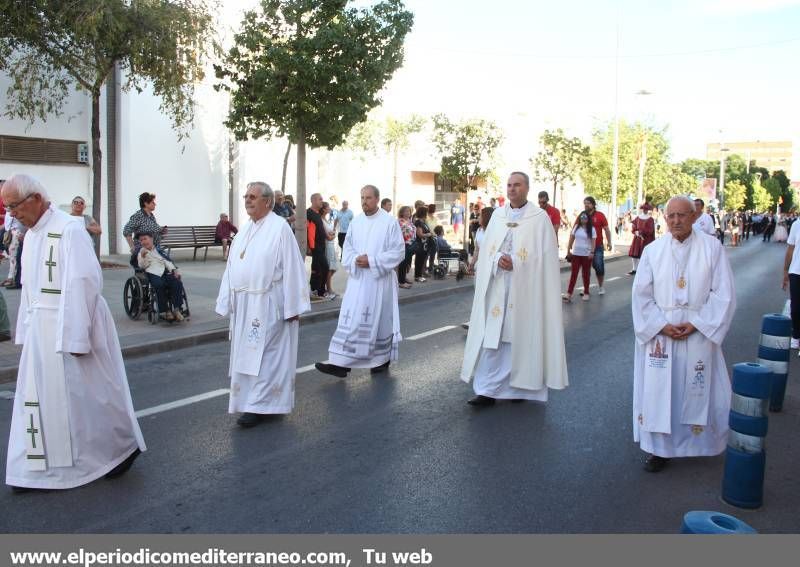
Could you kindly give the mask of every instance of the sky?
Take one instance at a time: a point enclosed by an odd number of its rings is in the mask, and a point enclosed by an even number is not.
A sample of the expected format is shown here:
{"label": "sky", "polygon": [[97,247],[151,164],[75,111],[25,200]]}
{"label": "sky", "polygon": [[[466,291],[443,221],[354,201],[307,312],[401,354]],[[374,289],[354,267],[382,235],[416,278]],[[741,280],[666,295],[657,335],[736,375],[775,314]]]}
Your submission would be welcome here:
{"label": "sky", "polygon": [[[704,158],[706,142],[755,140],[793,140],[796,149],[800,142],[800,111],[797,107],[800,79],[800,0],[568,0],[527,2],[520,0],[406,0],[406,5],[415,15],[415,27],[407,39],[405,62],[383,93],[385,111],[395,114],[446,112],[454,117],[487,117],[501,124],[510,138],[531,139],[533,147],[543,128],[561,128],[588,141],[593,127],[614,120],[616,88],[620,119],[640,120],[668,131],[674,162],[690,157]],[[637,95],[642,89],[652,94]]]}

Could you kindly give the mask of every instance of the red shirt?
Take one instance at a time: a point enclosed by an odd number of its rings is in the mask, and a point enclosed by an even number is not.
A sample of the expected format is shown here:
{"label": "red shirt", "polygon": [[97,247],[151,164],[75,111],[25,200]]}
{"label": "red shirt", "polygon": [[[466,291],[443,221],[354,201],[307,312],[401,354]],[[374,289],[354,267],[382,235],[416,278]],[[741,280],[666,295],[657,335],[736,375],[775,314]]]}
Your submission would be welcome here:
{"label": "red shirt", "polygon": [[593,225],[596,231],[597,235],[596,242],[596,246],[603,246],[604,241],[603,236],[604,232],[603,229],[608,227],[608,223],[606,218],[604,214],[599,211],[595,211],[592,217],[593,221]]}
{"label": "red shirt", "polygon": [[560,227],[561,218],[558,209],[551,205],[547,204],[545,210],[549,217],[552,223],[556,228]]}

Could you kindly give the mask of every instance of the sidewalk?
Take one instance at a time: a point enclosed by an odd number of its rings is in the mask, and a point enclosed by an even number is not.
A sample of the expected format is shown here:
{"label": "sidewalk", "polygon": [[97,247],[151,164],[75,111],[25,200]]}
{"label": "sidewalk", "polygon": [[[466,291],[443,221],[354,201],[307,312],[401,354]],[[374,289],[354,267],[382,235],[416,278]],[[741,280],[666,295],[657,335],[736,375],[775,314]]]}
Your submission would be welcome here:
{"label": "sidewalk", "polygon": [[[123,310],[123,284],[133,273],[127,263],[128,257],[123,255],[103,257],[102,261],[123,265],[123,268],[103,269],[104,283],[103,295],[112,311],[124,357],[136,356],[178,349],[207,342],[228,339],[228,319],[217,316],[214,308],[225,263],[221,261],[221,250],[211,249],[206,262],[191,260],[191,251],[178,250],[172,255],[182,274],[189,300],[191,321],[171,324],[160,322],[152,326],[143,314],[138,320],[130,320]],[[428,279],[425,283],[415,283],[411,289],[399,289],[399,300],[401,304],[467,291],[473,289],[473,278],[468,277],[459,282],[452,275],[443,280]],[[301,324],[338,317],[341,299],[346,287],[347,275],[343,269],[335,273],[332,286],[337,298],[331,301],[312,303],[311,311],[301,316]],[[21,346],[0,342],[0,383],[15,381]],[[8,307],[13,335],[19,306],[20,290],[3,290]],[[627,256],[627,246],[621,247],[611,253],[607,253],[606,261],[612,261]],[[562,271],[569,269],[568,265],[562,260]],[[310,271],[310,257],[306,266]]]}

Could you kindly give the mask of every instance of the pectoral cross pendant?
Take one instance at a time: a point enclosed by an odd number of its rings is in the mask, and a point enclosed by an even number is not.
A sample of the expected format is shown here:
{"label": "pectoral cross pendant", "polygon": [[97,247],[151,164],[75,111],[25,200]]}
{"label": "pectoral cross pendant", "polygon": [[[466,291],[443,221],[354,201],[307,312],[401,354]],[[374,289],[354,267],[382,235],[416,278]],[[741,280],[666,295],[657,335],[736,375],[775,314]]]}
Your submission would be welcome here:
{"label": "pectoral cross pendant", "polygon": [[684,278],[682,274],[678,279],[677,281],[677,285],[679,289],[683,289],[685,288],[687,283],[685,278]]}
{"label": "pectoral cross pendant", "polygon": [[247,250],[243,250],[240,254],[240,259],[243,259],[245,254],[245,251]]}

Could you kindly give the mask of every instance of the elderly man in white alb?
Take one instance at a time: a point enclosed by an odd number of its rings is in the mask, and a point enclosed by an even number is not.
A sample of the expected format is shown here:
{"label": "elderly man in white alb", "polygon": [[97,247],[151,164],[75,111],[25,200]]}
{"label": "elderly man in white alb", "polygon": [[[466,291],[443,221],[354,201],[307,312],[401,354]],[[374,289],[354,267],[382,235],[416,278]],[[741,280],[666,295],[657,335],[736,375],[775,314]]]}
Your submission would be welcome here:
{"label": "elderly man in white alb", "polygon": [[669,232],[645,248],[633,283],[632,308],[635,342],[633,412],[634,439],[647,454],[645,470],[658,473],[673,457],[714,456],[724,451],[727,440],[731,387],[721,345],[729,329],[736,305],[733,279],[729,261],[718,239],[692,228],[696,217],[695,203],[686,196],[670,198],[665,214]]}
{"label": "elderly man in white alb", "polygon": [[405,246],[397,220],[379,206],[379,191],[374,185],[368,185],[361,189],[361,203],[364,214],[357,217],[350,223],[344,245],[342,264],[349,275],[336,330],[329,345],[329,362],[314,365],[320,372],[344,378],[352,368],[369,368],[373,374],[385,372],[388,368],[391,360],[397,360],[399,343],[401,339],[397,289],[397,278],[394,270],[405,257]]}
{"label": "elderly man in white alb", "polygon": [[520,403],[525,400],[547,401],[548,388],[563,389],[568,385],[563,329],[558,251],[553,225],[547,213],[537,205],[528,201],[529,179],[524,172],[512,172],[507,183],[508,204],[495,210],[487,227],[478,258],[475,292],[460,378],[467,383],[472,377],[475,396],[467,402],[476,407],[492,406],[498,398]]}
{"label": "elderly man in white alb", "polygon": [[246,211],[250,219],[241,229],[231,246],[216,305],[216,311],[220,316],[230,315],[231,349],[229,374],[231,379],[229,413],[243,412],[236,422],[243,428],[255,427],[269,414],[287,414],[293,410],[295,401],[294,391],[298,346],[299,316],[310,309],[309,292],[304,262],[292,229],[283,218],[273,212],[274,194],[270,186],[262,182],[248,183],[244,197]]}
{"label": "elderly man in white alb", "polygon": [[113,478],[125,473],[145,446],[134,412],[116,330],[109,308],[101,294],[103,279],[101,269],[82,219],[71,216],[53,206],[44,187],[31,176],[17,175],[7,180],[2,189],[2,198],[8,212],[29,228],[22,257],[23,271],[23,289],[17,322],[16,343],[23,345],[17,382],[7,456],[6,483],[18,491],[30,489],[68,489],[88,483],[102,476]]}

